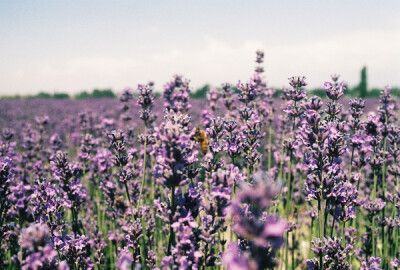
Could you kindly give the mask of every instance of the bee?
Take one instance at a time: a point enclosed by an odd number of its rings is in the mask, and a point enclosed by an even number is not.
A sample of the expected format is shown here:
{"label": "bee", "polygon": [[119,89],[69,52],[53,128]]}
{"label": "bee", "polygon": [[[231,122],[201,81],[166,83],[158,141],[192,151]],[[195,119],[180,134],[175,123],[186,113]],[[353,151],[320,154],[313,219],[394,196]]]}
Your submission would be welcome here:
{"label": "bee", "polygon": [[121,209],[124,212],[126,209],[125,201],[123,197],[121,196],[117,196],[116,198],[115,196],[114,202],[117,209]]}
{"label": "bee", "polygon": [[203,130],[198,127],[197,126],[195,134],[193,137],[193,139],[199,143],[201,151],[202,151],[203,155],[205,155],[208,151],[209,140],[207,135],[204,130]]}

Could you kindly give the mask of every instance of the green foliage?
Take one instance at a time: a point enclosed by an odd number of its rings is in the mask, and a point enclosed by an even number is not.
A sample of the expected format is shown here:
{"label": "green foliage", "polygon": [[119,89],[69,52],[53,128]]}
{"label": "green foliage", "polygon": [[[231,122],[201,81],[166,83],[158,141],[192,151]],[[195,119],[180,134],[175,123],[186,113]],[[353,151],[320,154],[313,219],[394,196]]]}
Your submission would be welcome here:
{"label": "green foliage", "polygon": [[36,95],[32,96],[32,98],[40,98],[44,99],[47,98],[51,98],[51,94],[43,92],[41,92]]}
{"label": "green foliage", "polygon": [[83,91],[75,95],[75,99],[79,99],[96,98],[115,98],[116,96],[111,89],[105,89],[103,90],[95,89],[91,92],[93,93],[86,92],[88,91]]}
{"label": "green foliage", "polygon": [[197,89],[195,92],[191,92],[190,95],[191,98],[196,99],[206,98],[206,95],[207,93],[210,89],[210,85],[207,84],[202,87]]}
{"label": "green foliage", "polygon": [[70,96],[66,93],[54,93],[53,95],[45,92],[41,92],[35,95],[32,95],[26,96],[23,98],[32,99],[37,99],[35,98],[44,99],[48,99],[52,98],[57,99],[68,99],[69,97]]}
{"label": "green foliage", "polygon": [[400,97],[400,88],[396,87],[394,88],[392,88],[391,91],[391,95],[396,97]]}
{"label": "green foliage", "polygon": [[[379,98],[380,95],[383,90],[382,88],[375,88],[368,90],[364,95],[366,96],[363,98]],[[358,86],[353,88],[346,93],[346,97],[351,98],[360,96],[359,88]],[[391,89],[391,95],[394,97],[400,97],[400,88],[396,87],[395,87]]]}
{"label": "green foliage", "polygon": [[359,85],[358,86],[359,97],[364,98],[368,96],[368,92],[367,77],[367,68],[364,66],[361,71],[361,80]]}
{"label": "green foliage", "polygon": [[275,94],[274,92],[273,98],[280,98],[283,93],[283,90],[281,89],[276,89]]}
{"label": "green foliage", "polygon": [[[375,88],[368,90],[367,87],[367,80],[366,67],[363,67],[361,74],[361,82],[355,87],[351,88],[346,85],[345,96],[347,98],[361,97],[364,98],[378,98],[383,89]],[[53,95],[42,91],[35,95],[22,96],[18,95],[6,96],[0,96],[0,100],[15,100],[23,98],[30,99],[38,98],[45,99],[51,98],[58,99],[67,99],[71,97],[66,93],[54,93]],[[84,90],[74,96],[75,99],[100,98],[115,98],[116,94],[110,89],[95,89],[91,92]],[[190,98],[197,99],[202,99],[206,98],[207,93],[210,89],[210,85],[206,84],[204,86],[199,88],[195,91],[190,93]],[[322,98],[326,98],[326,94],[324,90],[320,88],[317,88],[306,91],[308,96],[317,96]],[[391,89],[391,95],[394,97],[400,97],[400,87],[395,87]],[[276,89],[273,98],[280,98],[283,93],[282,89]],[[160,92],[154,92],[156,98],[160,98],[163,94]],[[235,93],[240,92],[234,85],[232,88]]]}
{"label": "green foliage", "polygon": [[309,92],[309,96],[317,96],[322,98],[326,98],[326,93],[324,89],[323,89],[318,88],[314,89],[310,91]]}
{"label": "green foliage", "polygon": [[358,86],[352,88],[346,85],[346,90],[344,92],[344,96],[348,98],[354,98],[359,97]]}
{"label": "green foliage", "polygon": [[162,95],[162,93],[158,92],[154,92],[154,95],[156,99],[160,98]]}
{"label": "green foliage", "polygon": [[16,100],[21,99],[21,96],[17,94],[16,95],[10,96],[0,96],[0,100]]}
{"label": "green foliage", "polygon": [[91,96],[91,94],[86,91],[83,91],[75,95],[75,99],[83,99],[90,98]]}
{"label": "green foliage", "polygon": [[66,93],[54,93],[53,96],[53,98],[58,99],[69,99],[69,95]]}
{"label": "green foliage", "polygon": [[103,89],[105,90],[94,89],[92,93],[92,97],[97,98],[107,98],[105,97],[111,98],[115,98],[116,96],[111,89]]}
{"label": "green foliage", "polygon": [[382,89],[378,89],[374,88],[375,89],[372,89],[366,92],[365,97],[368,98],[378,98],[380,96],[381,90]]}

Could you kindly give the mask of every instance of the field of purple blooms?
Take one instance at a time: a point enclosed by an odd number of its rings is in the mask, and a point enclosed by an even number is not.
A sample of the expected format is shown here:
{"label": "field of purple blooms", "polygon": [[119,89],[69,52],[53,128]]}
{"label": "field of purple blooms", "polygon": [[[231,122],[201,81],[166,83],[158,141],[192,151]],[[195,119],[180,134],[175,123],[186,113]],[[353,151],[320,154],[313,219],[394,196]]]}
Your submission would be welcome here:
{"label": "field of purple blooms", "polygon": [[263,52],[257,53],[255,73],[249,81],[223,85],[218,89],[211,89],[205,101],[189,99],[190,81],[177,74],[165,85],[161,98],[154,99],[152,83],[124,89],[119,99],[65,100],[0,100],[0,269],[251,269],[399,269],[400,247],[400,166],[400,133],[398,103],[390,94],[390,87],[385,87],[379,100],[341,99],[347,89],[336,74],[323,84],[327,99],[307,96],[306,78],[292,76],[280,99],[273,99],[274,89],[267,87],[263,73]]}

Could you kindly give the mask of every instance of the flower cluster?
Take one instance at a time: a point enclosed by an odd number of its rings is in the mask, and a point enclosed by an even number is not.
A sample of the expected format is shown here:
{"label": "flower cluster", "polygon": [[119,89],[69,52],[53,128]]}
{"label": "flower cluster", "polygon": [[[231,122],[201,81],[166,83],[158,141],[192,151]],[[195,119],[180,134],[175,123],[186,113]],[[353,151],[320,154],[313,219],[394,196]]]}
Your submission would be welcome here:
{"label": "flower cluster", "polygon": [[379,99],[362,99],[334,74],[330,81],[321,84],[321,97],[310,96],[305,76],[292,76],[282,90],[277,91],[268,85],[263,66],[267,53],[256,51],[253,75],[234,84],[225,83],[218,87],[205,87],[191,94],[190,80],[176,74],[158,94],[153,82],[138,85],[135,91],[128,87],[122,90],[119,99],[57,100],[0,100],[0,269],[220,269],[399,269],[400,246],[400,131],[396,91],[388,86],[383,88]]}

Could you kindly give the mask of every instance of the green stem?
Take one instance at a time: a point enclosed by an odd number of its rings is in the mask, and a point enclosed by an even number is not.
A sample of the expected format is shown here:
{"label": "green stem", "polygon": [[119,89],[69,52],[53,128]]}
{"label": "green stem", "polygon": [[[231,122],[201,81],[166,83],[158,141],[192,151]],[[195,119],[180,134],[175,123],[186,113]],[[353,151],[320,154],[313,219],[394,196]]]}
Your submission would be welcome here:
{"label": "green stem", "polygon": [[[143,191],[144,186],[146,178],[146,163],[147,145],[147,138],[145,138],[144,147],[143,165],[143,170],[141,186],[139,195],[138,200],[137,209],[137,213],[139,210],[139,208],[141,204],[141,198]],[[145,127],[144,134],[145,137],[147,132],[147,127]]]}
{"label": "green stem", "polygon": [[[169,256],[171,251],[171,247],[174,236],[174,234],[172,226],[173,220],[171,220],[170,223],[169,237],[167,251],[167,256]],[[171,190],[171,211],[172,209],[171,215],[172,219],[173,219],[175,212],[175,186],[173,186]]]}
{"label": "green stem", "polygon": [[272,148],[271,150],[272,144],[272,129],[270,125],[268,128],[268,134],[269,132],[268,137],[268,167],[267,165],[268,170],[271,169],[272,163]]}
{"label": "green stem", "polygon": [[350,181],[352,172],[352,168],[354,153],[354,147],[352,147],[351,156],[350,165],[348,177],[348,181]]}
{"label": "green stem", "polygon": [[134,218],[133,208],[129,192],[128,186],[126,180],[124,183],[125,188],[129,203],[131,214],[132,221]]}
{"label": "green stem", "polygon": [[[311,249],[311,244],[313,237],[314,222],[314,218],[311,218],[311,225],[309,239],[310,247],[310,251]],[[309,253],[310,255],[310,252]]]}
{"label": "green stem", "polygon": [[294,246],[295,240],[295,231],[292,231],[292,240],[291,255],[292,259],[291,257],[292,264],[291,266],[292,270],[294,270],[296,265],[295,258],[295,244]]}
{"label": "green stem", "polygon": [[[375,217],[373,217],[372,224],[372,242],[373,252],[373,256],[376,257],[376,253],[375,232]],[[377,173],[375,169],[374,171],[374,184],[371,198],[374,202],[376,201],[377,185]]]}
{"label": "green stem", "polygon": [[289,185],[289,204],[288,209],[290,215],[292,213],[292,209],[293,189],[293,177],[292,173],[293,159],[293,150],[290,150],[290,154],[289,169],[288,175]]}
{"label": "green stem", "polygon": [[[382,176],[381,185],[383,196],[382,198],[385,199],[386,189],[386,160],[385,162],[386,157],[387,139],[386,135],[384,138],[383,149],[383,154],[382,154],[384,162],[383,161],[382,172]],[[384,223],[382,223],[381,228],[382,248],[382,263],[383,267],[385,267],[387,262],[387,256],[388,248],[384,247],[386,246],[385,227]],[[386,219],[385,218],[385,206],[382,210],[382,220]]]}
{"label": "green stem", "polygon": [[320,199],[318,200],[319,214],[319,232],[320,240],[323,241],[325,235],[324,228],[325,207],[324,194],[324,184],[322,174],[322,163],[320,160],[319,165],[319,170],[320,190]]}
{"label": "green stem", "polygon": [[374,183],[373,185],[373,189],[372,193],[373,192],[371,197],[372,201],[375,201],[377,192],[377,178],[378,176],[376,172],[375,171],[374,169],[374,175],[373,179]]}
{"label": "green stem", "polygon": [[335,225],[336,219],[337,218],[333,217],[333,223],[331,228],[330,237],[332,238],[333,237],[333,233]]}
{"label": "green stem", "polygon": [[372,230],[371,235],[372,233],[372,245],[373,253],[373,257],[376,257],[376,250],[375,235],[375,217],[373,217],[372,222]]}
{"label": "green stem", "polygon": [[109,252],[110,264],[110,268],[113,269],[114,263],[113,245],[112,241],[110,239],[108,242],[109,248]]}
{"label": "green stem", "polygon": [[285,270],[288,270],[289,269],[288,264],[288,262],[289,258],[288,260],[289,251],[288,253],[289,249],[289,231],[287,231],[286,234],[286,243],[285,247],[286,245],[285,250]]}
{"label": "green stem", "polygon": [[345,222],[343,221],[341,225],[342,227],[341,229],[341,233],[342,243],[345,244]]}

